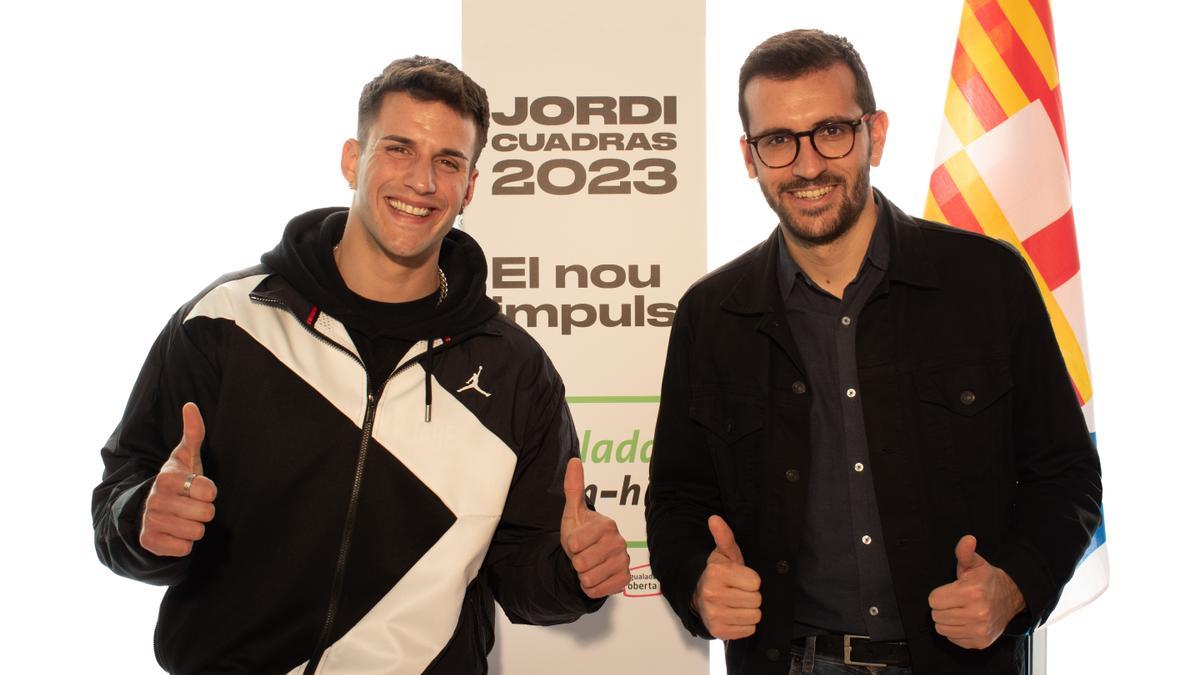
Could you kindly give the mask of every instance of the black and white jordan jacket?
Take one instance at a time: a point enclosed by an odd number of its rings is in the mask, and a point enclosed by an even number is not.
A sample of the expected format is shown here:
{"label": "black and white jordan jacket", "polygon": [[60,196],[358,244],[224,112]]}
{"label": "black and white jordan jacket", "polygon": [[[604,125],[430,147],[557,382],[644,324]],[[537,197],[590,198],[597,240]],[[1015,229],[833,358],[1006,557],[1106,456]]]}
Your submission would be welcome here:
{"label": "black and white jordan jacket", "polygon": [[[346,211],[322,208],[292,220],[279,247],[263,257],[263,265],[223,277],[178,311],[159,336],[145,362],[120,424],[102,450],[105,474],[92,499],[98,557],[120,575],[167,586],[153,640],[158,662],[171,673],[217,672],[350,674],[483,672],[493,640],[494,598],[514,623],[548,624],[572,621],[602,604],[586,597],[559,543],[563,468],[578,446],[560,378],[545,353],[528,334],[504,317],[485,293],[486,259],[471,237],[453,230],[443,243],[440,261],[450,283],[446,299],[429,318],[407,332],[412,344],[382,384],[373,384],[346,325],[371,309],[342,303],[321,279],[344,227]],[[140,516],[151,482],[181,435],[181,405],[195,401],[206,421],[203,470],[218,486],[215,519],[187,558],[160,558],[139,547]]]}

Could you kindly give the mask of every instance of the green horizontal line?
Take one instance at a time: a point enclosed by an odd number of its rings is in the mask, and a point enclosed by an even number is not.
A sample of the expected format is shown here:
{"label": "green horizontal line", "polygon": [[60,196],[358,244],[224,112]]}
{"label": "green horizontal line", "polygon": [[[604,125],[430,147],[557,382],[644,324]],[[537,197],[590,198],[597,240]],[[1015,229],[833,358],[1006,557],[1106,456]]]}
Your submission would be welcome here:
{"label": "green horizontal line", "polygon": [[609,403],[658,403],[660,399],[656,394],[655,396],[566,396],[566,402],[574,404]]}
{"label": "green horizontal line", "polygon": [[647,548],[647,541],[627,541],[627,548]]}

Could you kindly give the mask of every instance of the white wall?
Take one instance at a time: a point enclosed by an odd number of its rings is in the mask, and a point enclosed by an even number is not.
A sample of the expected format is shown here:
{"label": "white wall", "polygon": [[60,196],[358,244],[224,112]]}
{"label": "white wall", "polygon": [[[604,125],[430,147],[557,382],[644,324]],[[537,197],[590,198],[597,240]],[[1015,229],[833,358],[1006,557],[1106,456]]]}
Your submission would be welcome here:
{"label": "white wall", "polygon": [[[334,10],[329,2],[255,8],[253,3],[47,2],[0,10],[0,198],[8,232],[3,274],[7,314],[0,395],[0,569],[6,573],[6,672],[156,672],[149,643],[160,590],[115,577],[96,562],[90,541],[90,491],[101,471],[97,450],[115,423],[146,349],[172,310],[221,272],[254,263],[291,215],[314,206],[347,202],[337,163],[341,141],[352,134],[357,90],[391,58],[418,52],[459,61],[458,2],[391,1]],[[1196,302],[1185,292],[1200,236],[1190,202],[1196,139],[1189,132],[1198,97],[1190,84],[1192,22],[1169,0],[1146,0],[1135,6],[1063,0],[1054,6],[1087,308],[1100,448],[1104,463],[1112,587],[1101,600],[1050,630],[1050,674],[1170,668],[1178,650],[1149,648],[1161,634],[1187,635],[1200,594],[1185,576],[1190,572],[1192,479],[1200,465],[1188,419],[1194,402],[1187,387],[1200,379],[1193,353]],[[749,48],[772,32],[815,25],[850,37],[862,52],[891,125],[884,163],[872,180],[905,209],[921,212],[961,8],[960,0],[828,2],[709,1],[710,266],[725,261],[764,236],[773,222],[754,183],[745,178],[737,150],[736,71]]]}

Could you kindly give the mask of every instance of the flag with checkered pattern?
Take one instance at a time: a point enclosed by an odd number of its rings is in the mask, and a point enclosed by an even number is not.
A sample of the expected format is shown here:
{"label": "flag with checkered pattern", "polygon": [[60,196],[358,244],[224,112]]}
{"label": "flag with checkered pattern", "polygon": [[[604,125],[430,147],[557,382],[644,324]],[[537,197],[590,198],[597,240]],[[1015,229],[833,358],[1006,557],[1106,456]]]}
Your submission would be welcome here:
{"label": "flag with checkered pattern", "polygon": [[[1080,268],[1071,199],[1069,165],[1054,36],[1049,0],[965,0],[950,76],[943,123],[925,210],[926,218],[1009,242],[1025,257],[1033,271],[1050,316],[1056,337],[1094,442],[1095,432],[1083,308]],[[1103,520],[1049,622],[1053,622],[1090,602],[1104,591],[1108,583],[1108,562]]]}

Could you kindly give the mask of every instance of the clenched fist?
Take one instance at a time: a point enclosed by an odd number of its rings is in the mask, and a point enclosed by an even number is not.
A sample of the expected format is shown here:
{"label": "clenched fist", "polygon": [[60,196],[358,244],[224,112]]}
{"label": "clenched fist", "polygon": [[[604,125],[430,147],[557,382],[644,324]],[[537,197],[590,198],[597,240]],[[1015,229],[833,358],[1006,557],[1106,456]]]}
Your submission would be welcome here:
{"label": "clenched fist", "polygon": [[962,648],[981,649],[988,647],[997,639],[1014,616],[1025,608],[1024,596],[1006,572],[990,564],[976,552],[976,538],[970,534],[960,539],[954,550],[957,562],[956,581],[939,587],[930,594],[929,603],[936,631]]}
{"label": "clenched fist", "polygon": [[190,554],[194,542],[204,537],[205,525],[215,517],[214,501],[217,493],[216,485],[203,474],[200,449],[205,435],[204,423],[198,407],[189,401],[182,408],[183,433],[180,441],[157,474],[145,503],[139,542],[149,552],[162,556],[181,557]]}
{"label": "clenched fist", "polygon": [[584,497],[584,475],[581,461],[574,457],[568,463],[564,480],[564,494],[566,499],[560,529],[560,542],[578,576],[581,587],[588,596],[595,599],[622,591],[630,581],[629,558],[626,542],[612,519],[588,509]]}
{"label": "clenched fist", "polygon": [[716,638],[725,640],[744,638],[753,634],[761,618],[760,576],[755,571],[744,564],[744,559],[730,527],[720,516],[714,515],[707,521],[716,546],[710,555],[693,595],[692,604],[708,630]]}

